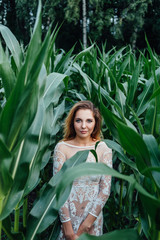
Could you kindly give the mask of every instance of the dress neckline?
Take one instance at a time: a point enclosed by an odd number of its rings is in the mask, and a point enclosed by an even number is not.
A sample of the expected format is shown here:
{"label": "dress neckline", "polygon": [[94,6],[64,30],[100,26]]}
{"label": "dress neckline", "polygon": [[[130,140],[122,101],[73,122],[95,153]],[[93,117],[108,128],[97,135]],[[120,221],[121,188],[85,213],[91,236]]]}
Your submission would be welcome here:
{"label": "dress neckline", "polygon": [[67,143],[64,141],[60,142],[65,144],[65,145],[77,148],[89,148],[94,147],[96,143],[92,145],[88,146],[79,146]]}

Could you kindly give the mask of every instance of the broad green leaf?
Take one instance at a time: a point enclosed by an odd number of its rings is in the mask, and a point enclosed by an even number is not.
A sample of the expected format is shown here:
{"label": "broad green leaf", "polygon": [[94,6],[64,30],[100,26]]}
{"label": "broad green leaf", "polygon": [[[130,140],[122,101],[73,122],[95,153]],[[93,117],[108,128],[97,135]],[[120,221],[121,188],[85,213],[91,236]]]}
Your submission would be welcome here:
{"label": "broad green leaf", "polygon": [[81,58],[87,54],[90,54],[90,50],[94,47],[94,44],[89,47],[85,49],[76,55],[74,59],[73,63],[77,61]]}
{"label": "broad green leaf", "polygon": [[[26,61],[20,72],[15,88],[10,97],[1,115],[2,116],[0,120],[1,125],[0,130],[8,138],[6,141],[10,150],[14,147],[17,142],[19,133],[20,134],[19,138],[23,137],[23,136],[30,126],[33,120],[36,113],[37,104],[38,98],[38,91],[36,83],[38,80],[38,76],[42,66],[46,52],[48,47],[49,35],[47,35],[42,46],[39,51],[35,53],[36,57],[34,58],[35,62],[32,61],[32,65],[30,65],[30,59],[26,59]],[[29,68],[29,73],[25,71]],[[27,121],[23,121],[25,117]],[[10,131],[10,126],[12,126]],[[23,92],[25,88],[25,92]],[[23,128],[22,126],[23,123]]]}
{"label": "broad green leaf", "polygon": [[151,235],[150,237],[151,233],[149,231],[150,227],[149,224],[150,226],[148,215],[146,210],[145,207],[141,201],[138,201],[139,208],[140,218],[140,222],[144,233],[147,238],[147,239],[151,239]]}
{"label": "broad green leaf", "polygon": [[[22,200],[24,193],[29,174],[29,166],[31,163],[37,151],[38,147],[39,140],[39,136],[41,132],[43,121],[44,115],[43,104],[40,102],[38,106],[38,110],[33,123],[32,124],[29,130],[21,144],[18,148],[16,153],[14,153],[14,157],[11,164],[11,169],[10,173],[12,173],[13,184],[12,184],[5,199],[5,202],[3,206],[3,218],[9,214],[17,205]],[[30,188],[32,188],[34,184],[31,185]]]}
{"label": "broad green leaf", "polygon": [[88,77],[87,74],[83,72],[80,66],[76,63],[75,64],[74,62],[73,67],[78,70],[80,74],[83,78],[85,82],[85,86],[84,87],[89,96],[90,99],[91,97],[92,91],[92,87],[91,83],[89,79],[89,75]]}
{"label": "broad green leaf", "polygon": [[128,106],[132,113],[134,118],[135,118],[136,121],[139,128],[141,134],[144,134],[144,130],[139,118],[138,117],[134,110],[133,109],[133,108],[129,107],[131,106]]}
{"label": "broad green leaf", "polygon": [[122,53],[126,48],[127,47],[123,47],[117,51],[115,51],[115,53],[111,55],[112,56],[108,59],[107,63],[111,68],[115,63],[116,61],[122,57]]}
{"label": "broad green leaf", "polygon": [[[158,89],[158,85],[154,90],[154,79],[152,75],[151,77],[145,84],[143,88],[143,89],[142,93],[138,96],[138,101],[137,110],[136,112],[138,116],[142,114],[147,108],[148,106],[152,95],[155,90]],[[156,79],[157,78],[159,78],[160,74],[160,66],[159,68],[155,70]]]}
{"label": "broad green leaf", "polygon": [[60,60],[55,67],[54,71],[59,73],[63,73],[65,74],[70,70],[68,69],[71,64],[71,55],[74,49],[74,45],[64,57],[62,53],[61,58]]}
{"label": "broad green leaf", "polygon": [[158,87],[154,92],[151,97],[150,100],[151,100],[160,94],[160,87]]}
{"label": "broad green leaf", "polygon": [[133,125],[128,119],[124,119],[124,122],[114,114],[106,107],[104,105],[102,101],[102,99],[100,105],[102,115],[107,126],[113,135],[114,138],[118,140],[119,138],[117,130],[117,124],[118,122],[123,123],[125,122],[127,125],[135,131],[136,131],[135,127]]}
{"label": "broad green leaf", "polygon": [[12,157],[11,153],[9,151],[5,145],[0,138],[0,198],[3,199],[5,199],[4,198],[8,192],[8,191],[12,185],[13,180],[12,179],[11,175],[9,171],[11,165]]}
{"label": "broad green leaf", "polygon": [[58,199],[58,204],[57,201],[56,194],[54,190],[57,185],[61,179],[63,179],[64,172],[69,168],[71,169],[75,166],[80,164],[80,163],[85,161],[87,158],[89,152],[88,150],[86,151],[81,151],[76,154],[65,162],[62,168],[56,175],[52,177],[50,181],[46,186],[42,193],[40,198],[32,209],[29,216],[28,220],[30,224],[27,228],[26,240],[33,240],[36,235],[36,234],[41,232],[49,226],[57,217],[58,213],[58,209],[63,205],[67,198],[69,194],[70,187],[66,189],[59,200]]}
{"label": "broad green leaf", "polygon": [[136,229],[125,229],[121,230],[115,230],[111,232],[104,234],[101,236],[92,236],[88,234],[83,234],[77,239],[82,240],[116,240],[120,239],[127,240],[139,240],[141,239]]}
{"label": "broad green leaf", "polygon": [[147,211],[150,215],[151,216],[153,221],[156,221],[157,216],[158,212],[160,209],[160,200],[159,200],[154,196],[148,192],[131,176],[129,176],[121,174],[115,170],[102,163],[83,163],[78,166],[75,166],[73,170],[71,169],[67,169],[63,175],[63,177],[59,183],[56,188],[57,198],[59,199],[67,186],[72,183],[73,180],[82,176],[97,175],[110,175],[114,177],[122,179],[129,182],[133,188],[134,188],[140,193],[142,201],[147,207]]}
{"label": "broad green leaf", "polygon": [[14,87],[16,79],[15,80],[15,75],[11,67],[8,59],[5,54],[1,45],[1,42],[0,45],[0,76],[2,80],[5,91],[5,95],[7,99],[8,99],[8,98]]}
{"label": "broad green leaf", "polygon": [[112,84],[113,82],[115,89],[117,86],[117,81],[115,75],[109,66],[102,60],[101,61],[104,65],[108,71],[109,74],[111,79],[112,79]]}
{"label": "broad green leaf", "polygon": [[113,150],[115,150],[120,160],[131,167],[132,168],[136,170],[137,170],[137,168],[135,162],[131,161],[126,155],[124,152],[124,150],[122,148],[117,142],[105,139],[102,140],[107,144],[107,146]]}
{"label": "broad green leaf", "polygon": [[21,134],[26,132],[30,126],[34,118],[36,112],[37,104],[38,99],[36,86],[34,86],[34,89],[27,88],[22,97],[18,98],[21,97],[17,95],[19,91],[18,85],[17,85],[7,102],[1,114],[0,123],[0,130],[1,134],[5,137],[5,142],[10,150],[12,150],[18,143],[18,136],[20,133],[20,131],[24,131]]}
{"label": "broad green leaf", "polygon": [[117,141],[119,138],[119,136],[118,135],[116,123],[119,121],[123,122],[122,121],[121,119],[120,119],[109,110],[108,111],[108,107],[107,109],[102,102],[101,100],[101,104],[100,107],[101,113],[107,126],[111,132],[113,136],[113,139],[114,137]]}
{"label": "broad green leaf", "polygon": [[[156,139],[155,140],[154,136],[150,135],[143,135],[143,138],[147,146],[148,150],[150,154],[151,164],[152,167],[160,167],[160,152]],[[154,172],[154,170],[152,173],[155,181],[158,187],[160,188],[160,176],[158,172]]]}
{"label": "broad green leaf", "polygon": [[0,25],[0,31],[7,46],[11,52],[12,55],[18,70],[19,70],[22,64],[22,52],[19,44],[16,38],[12,33],[9,28],[8,28],[5,26],[1,24]]}
{"label": "broad green leaf", "polygon": [[46,80],[46,86],[43,97],[46,108],[50,105],[48,104],[54,103],[52,104],[57,104],[58,101],[64,90],[64,80],[69,77],[64,74],[56,73],[52,73],[50,74],[49,74]]}
{"label": "broad green leaf", "polygon": [[47,73],[49,73],[49,72],[52,68],[53,67],[49,65],[51,65],[50,61],[51,63],[51,57],[53,57],[52,54],[53,56],[53,51],[56,38],[60,28],[60,26],[57,30],[57,26],[59,25],[56,25],[52,33],[50,38],[49,45],[48,53],[45,58],[44,62],[47,70]]}
{"label": "broad green leaf", "polygon": [[48,239],[49,240],[57,240],[59,233],[60,233],[61,225],[59,218],[58,217],[54,223],[51,234],[50,235]]}
{"label": "broad green leaf", "polygon": [[126,98],[125,94],[121,91],[121,89],[117,87],[116,92],[116,96],[115,97],[116,103],[118,103],[123,113],[125,113],[126,103]]}
{"label": "broad green leaf", "polygon": [[149,134],[154,134],[156,121],[156,117],[157,111],[156,106],[157,108],[157,103],[156,99],[152,99],[150,103],[148,105],[147,111],[145,119],[144,128],[145,128],[145,132]]}
{"label": "broad green leaf", "polygon": [[117,84],[119,82],[124,72],[124,71],[129,63],[130,58],[130,54],[128,54],[125,59],[120,66],[119,73],[117,77]]}
{"label": "broad green leaf", "polygon": [[133,101],[135,94],[135,92],[137,88],[139,75],[140,69],[140,57],[138,61],[138,62],[133,73],[132,72],[132,77],[129,82],[128,84],[128,88],[127,101],[129,105],[131,105]]}
{"label": "broad green leaf", "polygon": [[121,116],[124,121],[125,121],[124,115],[122,110],[115,100],[112,100],[114,99],[110,97],[108,92],[96,83],[91,79],[90,80],[91,82],[96,91],[98,91],[100,88],[100,92],[102,96],[106,99],[109,104],[114,106],[118,111],[119,115]]}
{"label": "broad green leaf", "polygon": [[153,89],[153,78],[149,79],[151,80],[148,80],[144,86],[142,93],[138,96],[137,107],[136,113],[138,117],[140,115],[147,109],[149,102],[150,96],[152,95]]}
{"label": "broad green leaf", "polygon": [[27,54],[26,59],[27,64],[26,75],[29,69],[29,72],[32,66],[35,61],[36,56],[37,58],[37,53],[39,52],[41,45],[41,41],[42,25],[41,20],[42,22],[42,13],[41,11],[42,7],[41,0],[39,0],[38,3],[38,8],[36,17],[36,21],[34,27],[30,42],[27,50]]}
{"label": "broad green leaf", "polygon": [[[30,164],[29,169],[30,167],[29,175],[24,191],[24,196],[25,196],[34,189],[38,182],[42,163],[42,158],[45,153],[49,151],[48,147],[50,143],[50,136],[52,131],[51,122],[52,124],[53,114],[52,108],[51,104],[45,111],[43,104],[44,103],[40,103],[42,104],[41,111],[42,111],[44,116],[43,118],[43,122],[39,133],[38,140],[38,147],[36,152],[30,162]],[[49,157],[48,160],[49,162]]]}
{"label": "broad green leaf", "polygon": [[85,95],[78,92],[75,90],[70,90],[67,92],[71,93],[71,94],[76,96],[80,101],[85,100],[86,100],[86,97],[84,96]]}
{"label": "broad green leaf", "polygon": [[150,156],[146,145],[144,141],[138,133],[137,133],[132,129],[122,123],[118,122],[117,123],[117,129],[119,137],[119,140],[122,146],[128,153],[136,158],[136,164],[140,172],[143,172],[143,169],[150,166]]}
{"label": "broad green leaf", "polygon": [[63,100],[62,103],[60,103],[55,109],[54,107],[53,115],[52,128],[53,128],[55,133],[53,134],[56,134],[56,131],[55,130],[58,124],[57,124],[59,119],[62,117],[65,111],[65,100]]}
{"label": "broad green leaf", "polygon": [[29,164],[25,163],[22,163],[18,165],[17,168],[14,179],[12,186],[9,190],[4,201],[3,208],[3,210],[0,217],[1,220],[5,219],[14,209],[17,205],[21,199],[23,195],[24,188],[29,174]]}

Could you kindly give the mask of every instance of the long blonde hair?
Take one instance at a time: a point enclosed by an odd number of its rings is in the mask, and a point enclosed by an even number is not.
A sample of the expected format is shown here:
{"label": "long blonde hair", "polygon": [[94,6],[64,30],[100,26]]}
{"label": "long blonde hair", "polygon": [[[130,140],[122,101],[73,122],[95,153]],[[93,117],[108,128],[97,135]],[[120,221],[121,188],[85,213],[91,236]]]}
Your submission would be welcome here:
{"label": "long blonde hair", "polygon": [[95,126],[93,131],[91,135],[92,138],[98,140],[100,140],[101,125],[102,119],[101,115],[99,111],[91,101],[79,101],[72,107],[65,121],[64,133],[64,137],[63,140],[65,141],[74,139],[76,137],[76,133],[74,127],[74,119],[77,111],[81,109],[88,109],[92,111],[95,119]]}

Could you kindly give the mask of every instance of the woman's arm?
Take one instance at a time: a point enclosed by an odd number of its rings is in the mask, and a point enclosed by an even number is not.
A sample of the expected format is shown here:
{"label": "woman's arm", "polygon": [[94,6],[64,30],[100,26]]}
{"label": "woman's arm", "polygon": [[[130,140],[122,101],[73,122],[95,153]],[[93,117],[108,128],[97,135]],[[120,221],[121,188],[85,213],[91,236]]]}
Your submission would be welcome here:
{"label": "woman's arm", "polygon": [[[103,175],[100,180],[99,187],[99,193],[95,200],[94,199],[92,208],[87,217],[82,223],[79,228],[77,234],[79,236],[86,231],[88,234],[93,224],[97,217],[100,213],[106,202],[109,197],[110,193],[111,181],[111,176],[109,176]],[[104,163],[110,167],[112,167],[112,150],[108,148],[108,147],[104,145],[104,148],[102,149],[103,153],[101,158],[100,161]]]}
{"label": "woman's arm", "polygon": [[62,223],[64,234],[66,238],[66,240],[74,240],[78,238],[78,235],[75,234],[73,230],[71,221],[66,222]]}
{"label": "woman's arm", "polygon": [[[95,200],[93,204],[93,206],[90,212],[91,215],[95,216],[95,217],[99,215],[101,211],[109,197],[110,193],[111,183],[111,176],[107,175],[102,175],[99,184],[99,193]],[[105,163],[107,166],[112,167],[112,150],[105,145],[104,145],[103,149],[103,153],[101,158],[100,161],[101,162]]]}
{"label": "woman's arm", "polygon": [[[63,228],[64,234],[67,240],[73,240],[77,239],[72,227],[70,216],[68,200],[67,200],[61,208],[60,207],[59,214],[60,218]],[[58,145],[55,148],[53,158],[53,174],[55,175],[61,169],[63,165],[66,160],[65,153],[63,151],[63,146],[59,145],[61,144],[56,144]]]}
{"label": "woman's arm", "polygon": [[89,233],[91,228],[93,224],[96,219],[96,217],[90,214],[88,214],[88,216],[86,218],[81,224],[77,232],[78,237],[79,236],[84,233]]}

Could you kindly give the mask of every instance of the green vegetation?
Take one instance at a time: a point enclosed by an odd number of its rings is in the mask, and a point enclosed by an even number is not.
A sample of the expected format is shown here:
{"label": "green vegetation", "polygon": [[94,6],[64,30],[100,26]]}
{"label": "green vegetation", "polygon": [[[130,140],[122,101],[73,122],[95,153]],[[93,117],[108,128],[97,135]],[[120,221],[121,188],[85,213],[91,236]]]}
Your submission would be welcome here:
{"label": "green vegetation", "polygon": [[[107,51],[114,46],[119,48],[125,45],[131,44],[132,48],[144,50],[146,48],[145,33],[152,47],[158,53],[160,53],[160,26],[159,22],[160,16],[160,1],[154,0],[118,0],[114,1],[108,0],[58,0],[54,1],[50,0],[42,0],[43,33],[46,34],[49,26],[52,22],[54,27],[57,23],[62,24],[61,30],[58,36],[56,44],[58,48],[62,48],[67,51],[76,43],[74,52],[79,52],[81,49],[81,44],[84,34],[85,36],[84,29],[86,29],[88,38],[88,47],[89,45],[89,39],[97,43],[101,48],[101,44],[107,41]],[[38,1],[28,0],[0,0],[0,23],[8,27],[13,32],[17,39],[27,45],[30,38],[30,30],[34,25],[37,6]],[[86,20],[84,17],[86,11]],[[86,27],[82,24],[85,23]]]}
{"label": "green vegetation", "polygon": [[[129,46],[117,50],[114,48],[107,52],[104,44],[101,49],[94,44],[76,55],[73,54],[74,47],[69,51],[57,50],[55,46],[55,40],[59,30],[57,26],[52,33],[50,28],[42,42],[41,4],[39,4],[35,26],[28,46],[24,48],[6,26],[0,24],[0,30],[3,40],[3,46],[0,44],[0,79],[1,83],[0,132],[0,236],[5,239],[27,240],[44,239],[55,240],[59,230],[58,210],[68,197],[72,181],[79,176],[91,174],[109,174],[113,176],[112,191],[104,210],[104,224],[105,234],[98,239],[129,239],[160,240],[160,180],[159,176],[160,168],[160,88],[159,84],[160,66],[160,57],[153,53],[147,40],[148,48],[143,52],[139,51],[137,55]],[[84,162],[89,151],[81,151],[67,161],[62,169],[56,176],[52,177],[52,161],[51,156],[55,145],[62,135],[62,123],[70,107],[74,102],[84,99],[92,100],[100,109],[104,119],[102,131],[106,144],[114,150],[113,160],[114,170],[102,164],[91,164]],[[97,239],[93,236],[84,235],[79,239]]]}

